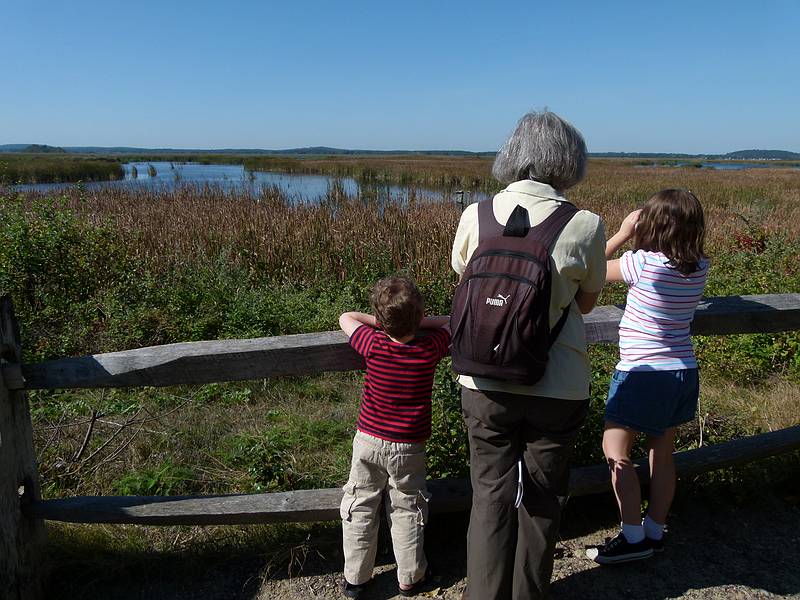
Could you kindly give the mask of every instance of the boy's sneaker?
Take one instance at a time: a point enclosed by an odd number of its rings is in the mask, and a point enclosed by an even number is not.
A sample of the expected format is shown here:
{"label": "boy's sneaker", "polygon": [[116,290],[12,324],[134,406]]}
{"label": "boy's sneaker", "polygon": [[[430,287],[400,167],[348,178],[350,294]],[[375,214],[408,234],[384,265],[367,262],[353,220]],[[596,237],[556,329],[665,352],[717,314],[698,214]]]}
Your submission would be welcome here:
{"label": "boy's sneaker", "polygon": [[629,543],[621,531],[618,535],[607,542],[602,546],[588,549],[586,552],[587,557],[602,565],[607,564],[613,564],[639,560],[651,557],[654,553],[654,549],[646,538],[640,542],[633,544]]}
{"label": "boy's sneaker", "polygon": [[360,584],[358,585],[349,583],[346,579],[342,579],[339,586],[340,590],[345,597],[353,599],[357,599],[360,598],[363,591],[367,584]]}
{"label": "boy's sneaker", "polygon": [[405,589],[398,587],[398,594],[404,597],[413,597],[420,593],[430,585],[433,575],[431,568],[429,566],[421,579],[409,587]]}

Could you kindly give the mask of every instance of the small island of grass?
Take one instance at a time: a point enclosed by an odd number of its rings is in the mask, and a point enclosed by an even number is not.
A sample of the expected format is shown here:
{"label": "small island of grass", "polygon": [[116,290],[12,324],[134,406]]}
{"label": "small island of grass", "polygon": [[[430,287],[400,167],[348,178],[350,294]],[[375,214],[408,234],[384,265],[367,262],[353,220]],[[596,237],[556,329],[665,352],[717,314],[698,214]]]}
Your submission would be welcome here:
{"label": "small island of grass", "polygon": [[[87,181],[104,181],[124,178],[124,170],[122,165],[116,158],[73,155],[59,148],[45,146],[50,149],[39,152],[40,145],[32,145],[20,152],[0,154],[0,184],[6,185]],[[28,151],[31,147],[38,149]]]}

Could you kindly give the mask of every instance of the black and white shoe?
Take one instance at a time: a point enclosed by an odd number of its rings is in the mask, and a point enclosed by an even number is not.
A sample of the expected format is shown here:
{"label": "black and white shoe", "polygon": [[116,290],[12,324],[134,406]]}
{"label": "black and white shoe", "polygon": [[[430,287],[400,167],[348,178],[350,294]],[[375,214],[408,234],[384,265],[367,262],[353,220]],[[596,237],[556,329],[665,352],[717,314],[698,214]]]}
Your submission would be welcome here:
{"label": "black and white shoe", "polygon": [[601,565],[622,563],[649,558],[653,555],[654,550],[650,543],[646,538],[641,541],[634,544],[628,542],[621,531],[617,536],[609,540],[602,546],[588,549],[586,552],[587,557]]}

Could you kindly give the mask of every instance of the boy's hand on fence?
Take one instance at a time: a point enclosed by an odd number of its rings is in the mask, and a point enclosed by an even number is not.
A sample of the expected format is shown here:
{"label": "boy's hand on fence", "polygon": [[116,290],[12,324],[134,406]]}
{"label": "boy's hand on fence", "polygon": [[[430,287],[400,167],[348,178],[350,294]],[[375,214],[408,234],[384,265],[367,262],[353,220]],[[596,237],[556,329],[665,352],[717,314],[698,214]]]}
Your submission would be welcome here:
{"label": "boy's hand on fence", "polygon": [[354,312],[348,312],[341,315],[339,321],[340,327],[349,338],[360,325],[367,325],[374,328],[379,327],[375,317],[366,313]]}

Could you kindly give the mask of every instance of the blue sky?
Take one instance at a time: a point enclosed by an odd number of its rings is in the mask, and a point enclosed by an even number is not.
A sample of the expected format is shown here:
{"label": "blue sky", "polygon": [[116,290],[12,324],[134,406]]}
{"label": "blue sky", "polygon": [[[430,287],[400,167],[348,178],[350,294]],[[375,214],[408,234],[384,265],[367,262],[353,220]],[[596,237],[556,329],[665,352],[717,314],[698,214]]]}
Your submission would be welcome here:
{"label": "blue sky", "polygon": [[748,148],[800,150],[800,4],[794,0],[735,1],[607,2],[363,2],[173,1],[149,2],[5,0],[0,6],[0,143],[209,148],[285,148],[315,145],[369,149],[497,149],[523,112],[547,106],[572,122],[584,133],[591,151],[722,152]]}

